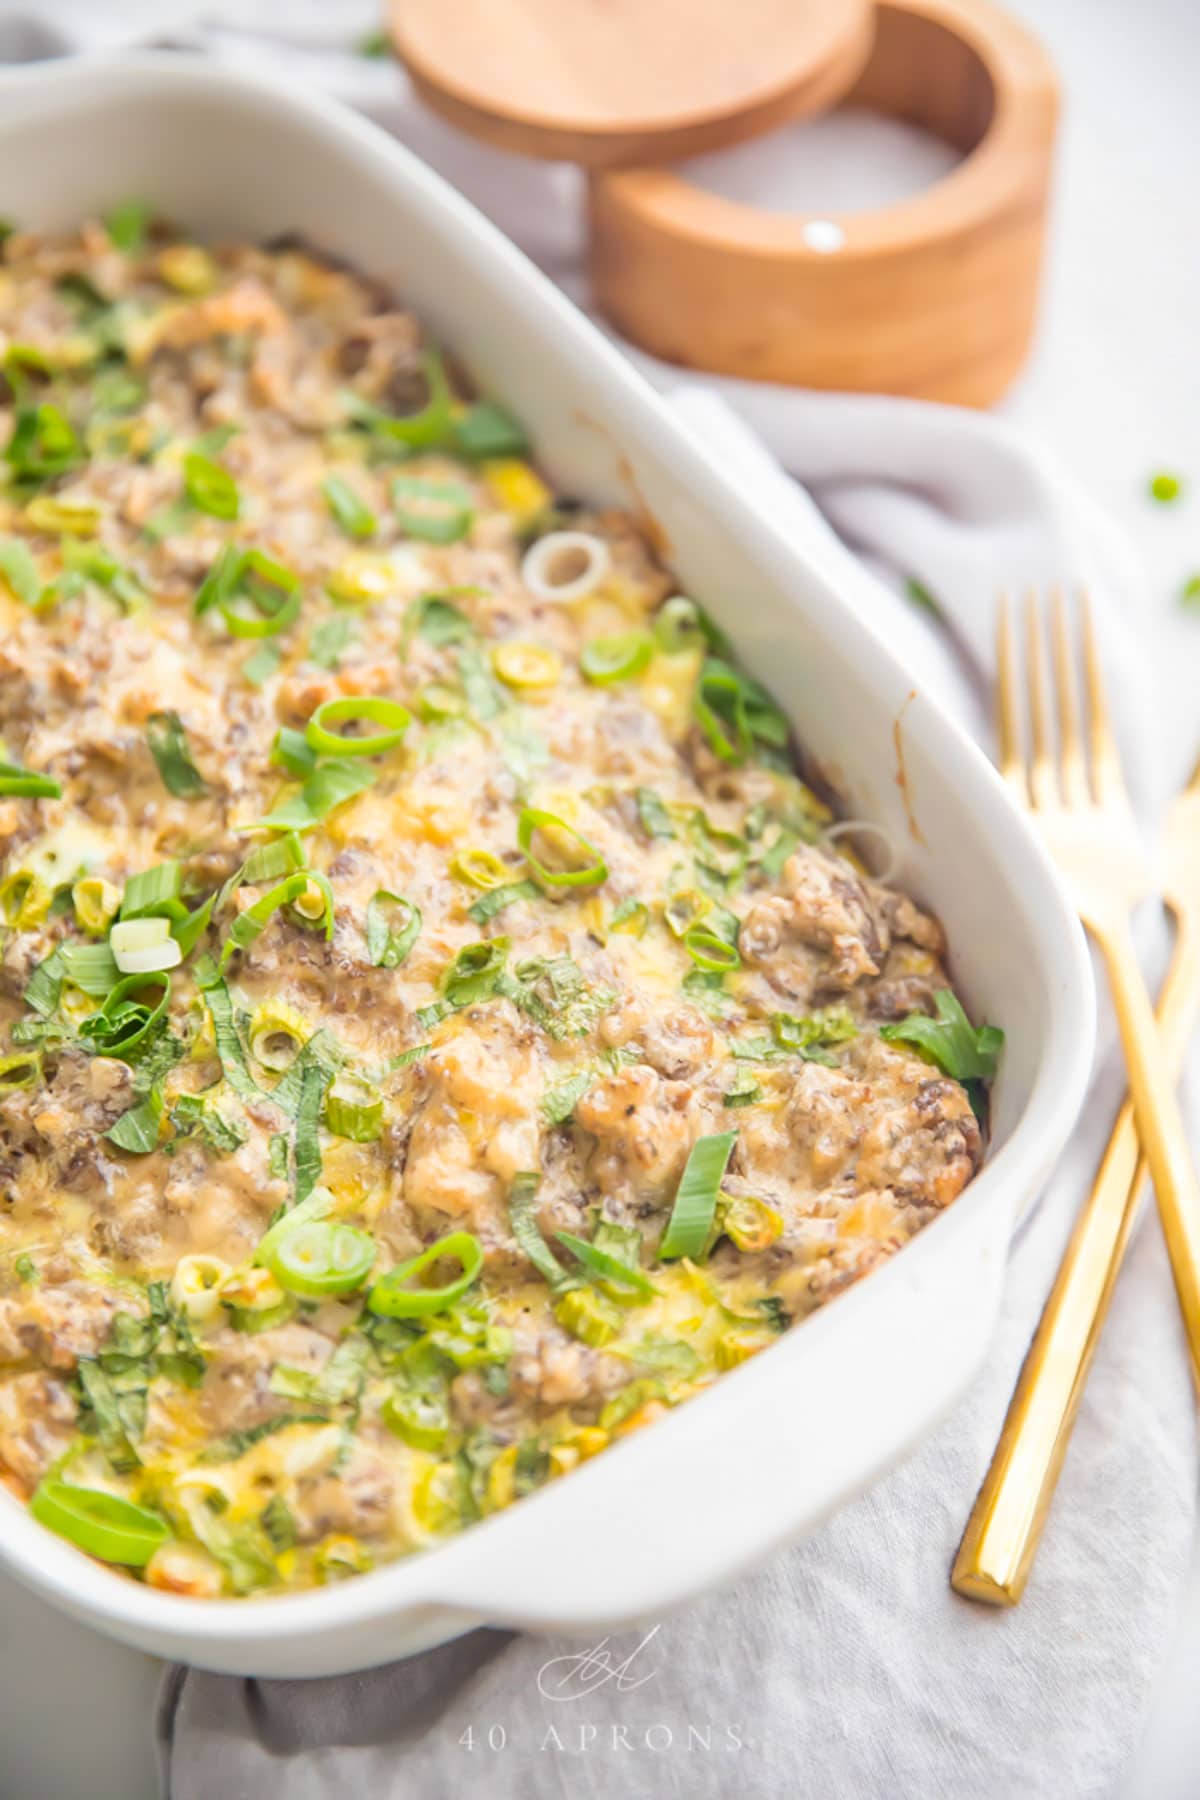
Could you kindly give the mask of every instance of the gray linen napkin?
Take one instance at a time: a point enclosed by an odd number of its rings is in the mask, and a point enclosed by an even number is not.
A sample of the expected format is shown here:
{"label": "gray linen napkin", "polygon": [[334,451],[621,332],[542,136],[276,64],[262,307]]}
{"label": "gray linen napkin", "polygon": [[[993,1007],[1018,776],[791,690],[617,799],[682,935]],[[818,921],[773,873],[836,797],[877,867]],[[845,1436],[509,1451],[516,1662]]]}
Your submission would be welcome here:
{"label": "gray linen napkin", "polygon": [[[1017,1613],[989,1613],[954,1597],[946,1574],[1044,1296],[1121,1094],[1111,1029],[1086,1116],[1045,1200],[1017,1235],[994,1353],[966,1401],[917,1455],[810,1539],[728,1591],[604,1641],[546,1641],[485,1630],[383,1670],[319,1682],[252,1682],[175,1669],[165,1681],[158,1729],[171,1800],[318,1800],[350,1790],[383,1800],[486,1794],[490,1800],[665,1800],[712,1795],[767,1800],[787,1795],[873,1800],[1085,1800],[1111,1795],[1136,1742],[1185,1579],[1193,1521],[1194,1411],[1181,1332],[1156,1224],[1140,1231],[1121,1279],[1033,1579]],[[1053,577],[1087,577],[1102,608],[1126,720],[1141,717],[1138,647],[1121,638],[1122,616],[1138,616],[1137,572],[1107,522],[1026,446],[994,421],[904,402],[808,395],[729,382],[716,384],[866,562],[853,558],[784,476],[762,486],[764,504],[791,506],[798,534],[835,570],[846,598],[881,621],[928,686],[980,730],[991,601],[997,586]],[[402,136],[488,210],[571,292],[581,292],[572,174],[477,150],[411,101],[395,69],[338,53],[376,6],[312,0],[193,4],[188,0],[126,0],[100,9],[84,0],[43,0],[37,8],[4,7],[0,54],[29,55],[171,36],[212,54],[334,88]],[[903,604],[903,577],[916,576],[942,603],[940,625]],[[694,396],[684,403],[698,428],[726,431],[732,455],[752,454]],[[1150,768],[1139,767],[1139,799],[1153,817],[1163,797]],[[764,143],[762,157],[794,152]]]}

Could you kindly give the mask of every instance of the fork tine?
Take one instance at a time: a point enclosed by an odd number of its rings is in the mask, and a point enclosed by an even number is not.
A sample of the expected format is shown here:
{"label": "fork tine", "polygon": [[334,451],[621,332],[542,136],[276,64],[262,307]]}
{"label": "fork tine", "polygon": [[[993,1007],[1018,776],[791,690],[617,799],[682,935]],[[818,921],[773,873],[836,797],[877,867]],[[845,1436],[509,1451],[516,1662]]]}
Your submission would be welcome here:
{"label": "fork tine", "polygon": [[1093,782],[1098,802],[1102,804],[1125,794],[1119,755],[1110,723],[1091,605],[1086,592],[1081,591],[1080,598],[1085,671],[1089,710],[1089,737]]}
{"label": "fork tine", "polygon": [[1052,591],[1052,634],[1059,715],[1058,722],[1061,776],[1064,800],[1068,806],[1079,807],[1089,805],[1090,797],[1080,724],[1078,692],[1068,629],[1066,604],[1062,588],[1057,586]]}
{"label": "fork tine", "polygon": [[1010,602],[1007,594],[1001,594],[997,617],[996,660],[997,664],[996,723],[998,745],[999,771],[1006,781],[1018,791],[1022,804],[1028,804],[1028,792],[1020,739],[1020,727],[1017,697],[1018,677],[1016,648],[1013,634]]}
{"label": "fork tine", "polygon": [[1050,702],[1042,632],[1041,611],[1036,592],[1030,589],[1027,599],[1028,681],[1030,714],[1032,733],[1032,754],[1029,770],[1029,787],[1034,808],[1051,808],[1059,805],[1058,783],[1050,724]]}

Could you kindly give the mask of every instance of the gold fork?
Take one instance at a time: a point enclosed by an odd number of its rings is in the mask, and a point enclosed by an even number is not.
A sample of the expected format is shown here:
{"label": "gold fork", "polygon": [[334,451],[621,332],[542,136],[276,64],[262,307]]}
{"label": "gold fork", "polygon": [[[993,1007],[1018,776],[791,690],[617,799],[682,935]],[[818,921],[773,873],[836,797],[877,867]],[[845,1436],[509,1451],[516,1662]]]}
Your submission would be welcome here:
{"label": "gold fork", "polygon": [[[1020,1376],[994,1458],[975,1503],[951,1575],[952,1584],[964,1596],[998,1605],[1016,1605],[1026,1583],[1148,1170],[1148,1156],[1139,1152],[1133,1100],[1125,1101],[1090,1196],[1077,1223]],[[1055,789],[1039,611],[1030,603],[1031,710],[1035,737],[1029,787],[1053,853],[1073,887],[1081,915],[1101,948],[1111,973],[1115,958],[1124,958],[1113,993],[1142,987],[1128,932],[1128,909],[1146,884],[1141,862],[1107,719],[1090,613],[1084,605],[1084,653],[1091,717],[1093,800],[1081,746],[1065,606],[1057,594],[1053,619],[1062,769],[1061,799]],[[1200,1365],[1196,1274],[1200,1215],[1171,1083],[1182,1062],[1200,1004],[1200,764],[1168,815],[1163,898],[1177,926],[1171,964],[1159,1004],[1159,1043],[1143,990],[1121,1016],[1131,1077],[1148,1028],[1151,1035],[1150,1068],[1140,1079],[1168,1102],[1164,1135],[1174,1154],[1159,1199],[1195,1368]],[[1006,605],[999,623],[999,699],[1002,770],[1025,802],[1025,773],[1018,748],[1016,654]],[[1130,863],[1109,891],[1103,880],[1105,820],[1116,818],[1109,855],[1129,856]],[[1069,828],[1060,815],[1076,814]]]}

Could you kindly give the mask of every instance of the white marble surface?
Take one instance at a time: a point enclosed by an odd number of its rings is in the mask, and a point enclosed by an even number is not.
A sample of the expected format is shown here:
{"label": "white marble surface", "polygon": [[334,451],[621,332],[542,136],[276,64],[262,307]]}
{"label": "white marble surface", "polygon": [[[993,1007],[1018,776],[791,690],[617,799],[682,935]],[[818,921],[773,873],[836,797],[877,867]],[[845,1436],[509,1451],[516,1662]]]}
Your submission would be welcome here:
{"label": "white marble surface", "polygon": [[[1045,440],[1134,535],[1150,575],[1151,601],[1143,624],[1165,700],[1149,728],[1163,733],[1172,772],[1182,779],[1200,745],[1196,671],[1200,671],[1200,615],[1185,615],[1176,602],[1184,578],[1200,570],[1200,377],[1197,372],[1197,325],[1200,320],[1200,250],[1196,198],[1200,183],[1200,18],[1192,0],[1011,0],[1045,35],[1063,71],[1067,94],[1043,327],[1035,355],[1006,410]],[[0,1800],[154,1800],[153,1701],[160,1666],[63,1622],[0,1575]],[[1164,1646],[1164,1676],[1155,1715],[1120,1800],[1194,1800],[1200,1785],[1200,1565],[1175,1647]],[[1189,497],[1175,508],[1158,508],[1144,497],[1147,475],[1164,466],[1191,478]]]}

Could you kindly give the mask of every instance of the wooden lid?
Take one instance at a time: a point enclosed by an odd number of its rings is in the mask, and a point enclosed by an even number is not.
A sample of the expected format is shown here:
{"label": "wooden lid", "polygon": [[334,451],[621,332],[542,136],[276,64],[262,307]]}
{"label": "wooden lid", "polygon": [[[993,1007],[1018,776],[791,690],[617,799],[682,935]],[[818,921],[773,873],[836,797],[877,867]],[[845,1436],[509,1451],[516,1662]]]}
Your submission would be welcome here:
{"label": "wooden lid", "polygon": [[829,108],[850,88],[867,59],[873,36],[873,0],[640,0],[390,0],[394,44],[421,96],[438,112],[469,133],[508,150],[598,168],[661,163],[752,138],[779,124]]}

